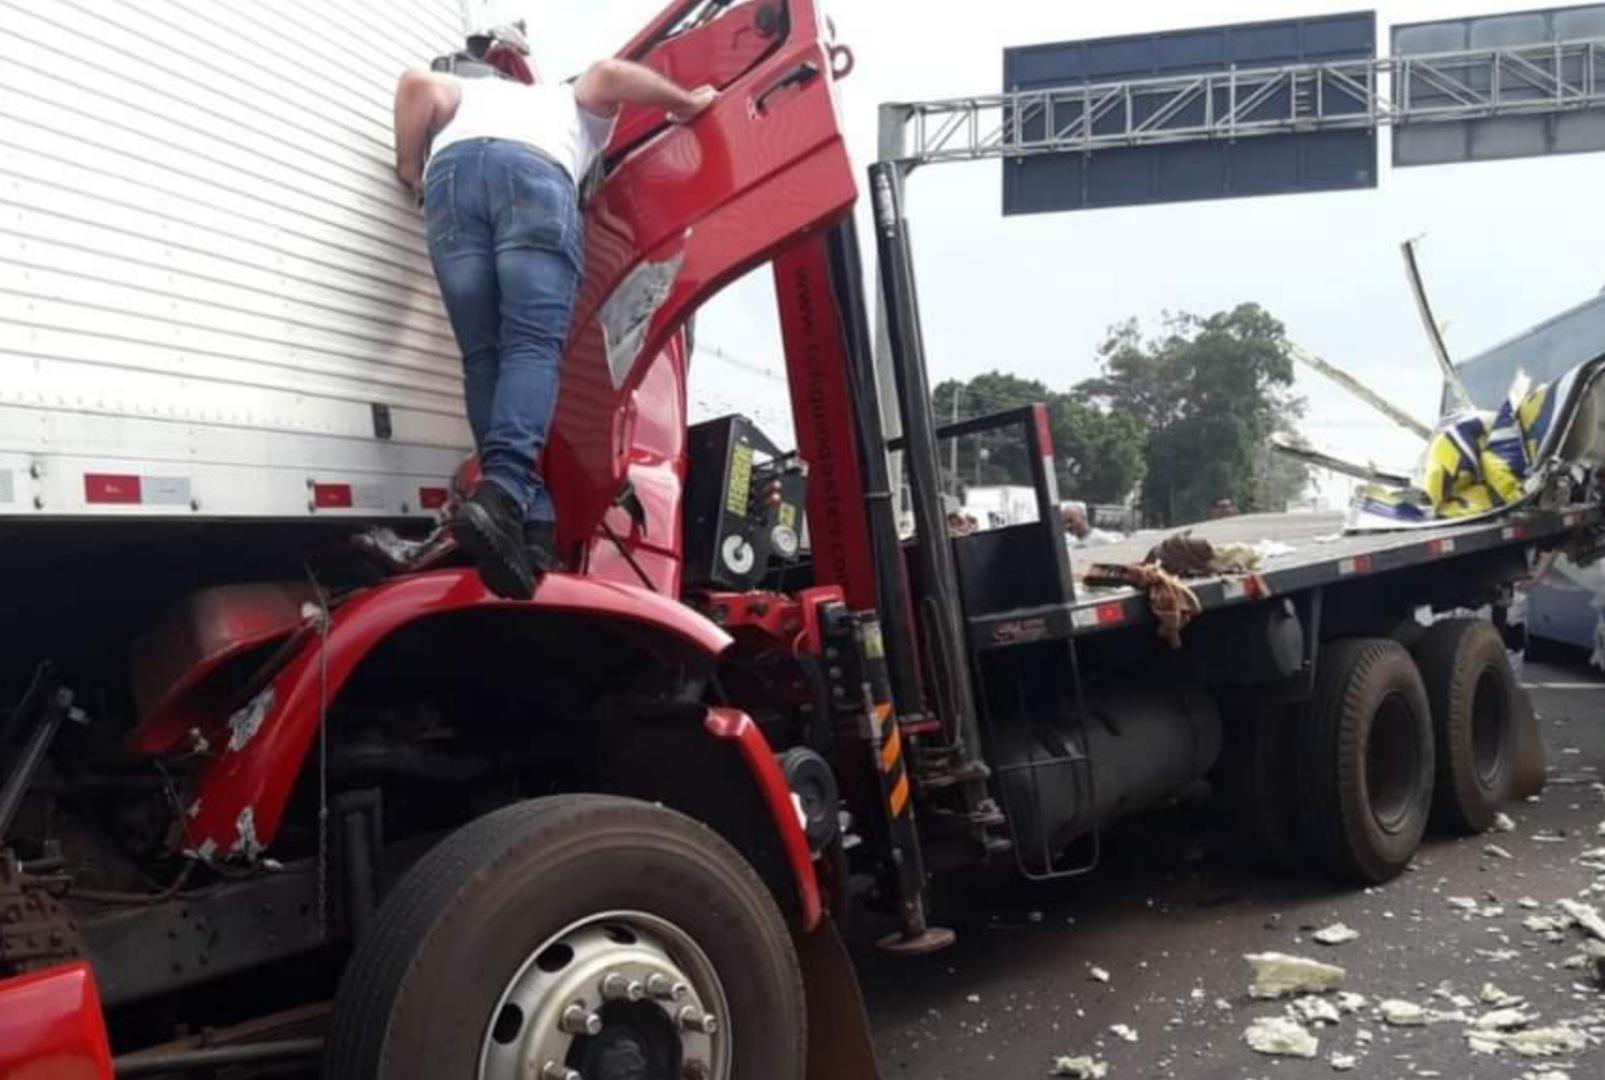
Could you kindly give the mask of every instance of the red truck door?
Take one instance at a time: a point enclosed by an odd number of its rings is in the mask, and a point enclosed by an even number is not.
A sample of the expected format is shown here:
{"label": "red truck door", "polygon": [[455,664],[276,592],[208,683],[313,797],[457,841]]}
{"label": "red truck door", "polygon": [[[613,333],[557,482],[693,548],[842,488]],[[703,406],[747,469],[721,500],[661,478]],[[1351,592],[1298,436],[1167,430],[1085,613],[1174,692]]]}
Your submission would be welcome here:
{"label": "red truck door", "polygon": [[787,240],[829,222],[851,208],[856,192],[834,98],[830,48],[813,0],[755,0],[725,5],[681,1],[662,14],[620,54],[662,71],[688,87],[709,83],[721,89],[721,98],[690,126],[678,126],[647,110],[631,109],[621,116],[605,159],[605,179],[586,203],[587,261],[563,368],[563,384],[546,456],[565,551],[589,537],[619,493],[630,455],[629,397],[687,315],[721,286],[771,257]]}

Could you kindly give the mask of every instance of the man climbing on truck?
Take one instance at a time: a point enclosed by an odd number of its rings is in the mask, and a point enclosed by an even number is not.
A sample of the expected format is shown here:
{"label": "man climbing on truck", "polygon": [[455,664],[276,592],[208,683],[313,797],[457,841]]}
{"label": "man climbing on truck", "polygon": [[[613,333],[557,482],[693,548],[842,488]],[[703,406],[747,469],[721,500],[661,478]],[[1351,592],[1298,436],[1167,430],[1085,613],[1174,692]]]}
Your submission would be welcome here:
{"label": "man climbing on truck", "polygon": [[636,104],[665,109],[677,122],[689,122],[715,100],[713,88],[686,90],[644,66],[616,59],[599,60],[574,82],[546,84],[534,77],[522,23],[498,27],[477,38],[479,52],[444,58],[433,71],[411,69],[399,79],[395,107],[396,171],[400,183],[423,200],[432,266],[463,358],[467,411],[484,482],[460,507],[452,525],[455,538],[474,559],[488,588],[504,598],[529,599],[535,574],[553,566],[555,512],[540,462],[559,388],[559,366],[583,266],[584,241],[577,188],[609,139],[621,105]]}

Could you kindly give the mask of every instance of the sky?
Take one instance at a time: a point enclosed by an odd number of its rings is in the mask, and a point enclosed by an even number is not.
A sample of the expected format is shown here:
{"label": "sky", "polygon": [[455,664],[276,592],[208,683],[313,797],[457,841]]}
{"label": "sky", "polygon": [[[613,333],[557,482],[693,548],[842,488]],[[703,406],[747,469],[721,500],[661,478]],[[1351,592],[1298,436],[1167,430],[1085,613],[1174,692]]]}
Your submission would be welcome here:
{"label": "sky", "polygon": [[[932,384],[998,369],[1064,388],[1097,372],[1096,349],[1111,325],[1134,316],[1156,329],[1164,311],[1212,313],[1248,300],[1263,304],[1301,344],[1356,374],[1402,408],[1428,420],[1436,415],[1441,383],[1403,273],[1399,242],[1419,236],[1423,275],[1455,360],[1472,355],[1605,289],[1605,154],[1393,170],[1386,131],[1381,135],[1379,186],[1369,190],[1116,209],[1005,219],[1000,211],[1000,162],[966,163],[920,169],[910,180],[908,200]],[[1308,0],[1122,0],[996,0],[984,5],[921,0],[822,0],[843,42],[856,51],[857,69],[840,87],[850,147],[861,179],[875,152],[878,104],[998,91],[1005,46],[1357,10],[1366,7]],[[780,343],[767,270],[728,287],[700,316],[691,396],[699,414],[744,410],[784,443],[790,443]],[[662,0],[526,0],[543,68],[559,75],[613,49],[662,6]],[[1312,373],[1300,370],[1297,387],[1310,404],[1302,430],[1316,446],[1350,457],[1408,469],[1421,448],[1418,440]],[[1526,9],[1521,0],[1393,0],[1375,4],[1381,48],[1391,24]]]}

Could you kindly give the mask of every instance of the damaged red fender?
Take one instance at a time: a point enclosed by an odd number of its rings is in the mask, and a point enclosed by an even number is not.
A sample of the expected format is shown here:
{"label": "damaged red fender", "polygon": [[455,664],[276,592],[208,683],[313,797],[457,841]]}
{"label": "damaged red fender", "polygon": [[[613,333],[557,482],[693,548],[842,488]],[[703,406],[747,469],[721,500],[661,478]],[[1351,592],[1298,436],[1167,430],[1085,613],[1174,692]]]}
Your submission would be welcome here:
{"label": "damaged red fender", "polygon": [[614,622],[632,623],[682,641],[690,651],[716,658],[732,640],[713,623],[679,602],[639,587],[563,574],[546,575],[527,604],[500,600],[486,590],[476,570],[457,568],[397,579],[357,595],[332,610],[326,636],[313,635],[255,699],[236,714],[214,740],[217,755],[199,771],[185,825],[185,849],[202,860],[255,857],[275,838],[289,797],[315,739],[323,713],[365,658],[396,630],[419,620],[461,610],[501,607],[539,612],[586,612]]}
{"label": "damaged red fender", "polygon": [[114,1076],[108,1041],[94,979],[89,964],[77,962],[0,981],[0,1076],[10,1080],[111,1080]]}
{"label": "damaged red fender", "polygon": [[763,733],[747,714],[737,709],[711,708],[705,720],[705,729],[716,738],[734,742],[753,777],[769,810],[797,884],[803,931],[811,931],[821,922],[822,902],[809,845],[790,789],[779,766],[778,760]]}

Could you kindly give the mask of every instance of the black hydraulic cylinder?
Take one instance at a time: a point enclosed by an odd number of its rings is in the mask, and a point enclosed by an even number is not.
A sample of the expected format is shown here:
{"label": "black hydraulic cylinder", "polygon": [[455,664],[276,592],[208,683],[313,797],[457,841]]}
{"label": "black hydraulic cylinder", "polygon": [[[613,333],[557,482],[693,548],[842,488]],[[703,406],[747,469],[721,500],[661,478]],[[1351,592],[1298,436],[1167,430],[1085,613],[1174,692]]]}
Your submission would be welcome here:
{"label": "black hydraulic cylinder", "polygon": [[956,573],[940,496],[936,426],[932,412],[907,223],[903,208],[902,176],[896,164],[881,162],[870,167],[881,284],[887,317],[892,363],[904,433],[905,458],[918,536],[919,581],[916,612],[925,630],[932,690],[949,735],[968,757],[979,758],[981,748]]}
{"label": "black hydraulic cylinder", "polygon": [[827,240],[832,288],[843,330],[868,524],[893,697],[900,718],[925,713],[924,686],[919,675],[917,646],[909,616],[914,609],[898,535],[896,493],[892,490],[867,311],[863,296],[863,269],[855,220],[850,216],[831,229]]}

